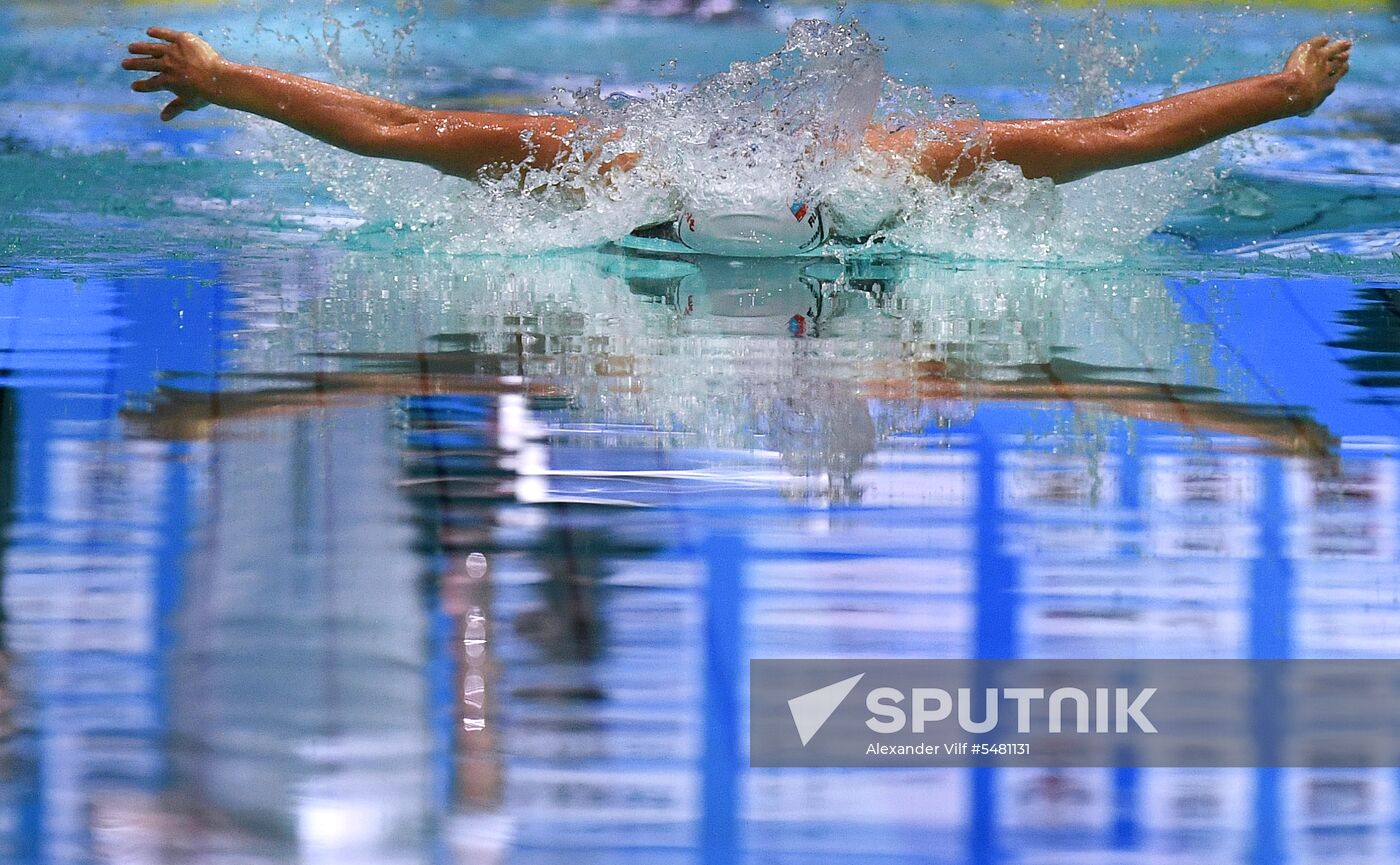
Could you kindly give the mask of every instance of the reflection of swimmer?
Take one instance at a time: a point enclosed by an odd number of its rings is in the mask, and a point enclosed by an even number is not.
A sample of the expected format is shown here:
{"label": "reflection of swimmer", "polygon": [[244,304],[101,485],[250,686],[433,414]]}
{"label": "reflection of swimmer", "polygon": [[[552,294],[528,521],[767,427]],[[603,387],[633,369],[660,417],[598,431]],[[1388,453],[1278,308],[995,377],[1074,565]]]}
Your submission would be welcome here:
{"label": "reflection of swimmer", "polygon": [[[363,155],[427,164],[447,174],[476,179],[510,166],[519,169],[553,168],[567,160],[584,127],[574,118],[421,109],[290,74],[227,61],[195,35],[153,27],[147,32],[158,41],[133,43],[123,68],[157,74],[132,85],[138,92],[170,91],[176,95],[160,113],[164,121],[211,103],[263,116],[336,146]],[[1090,118],[1042,120],[932,122],[893,130],[875,124],[864,129],[865,148],[906,158],[918,172],[936,181],[957,182],[992,160],[1014,164],[1028,177],[1068,182],[1099,171],[1160,160],[1195,149],[1227,135],[1271,121],[1310,112],[1323,102],[1348,70],[1350,42],[1319,35],[1298,45],[1281,72],[1243,79]],[[683,220],[697,250],[734,252],[728,234],[738,230],[756,246],[752,254],[804,251],[825,234],[816,209],[798,200],[766,212],[688,214],[706,225]],[[640,160],[636,152],[623,152],[605,163],[603,169],[632,167]]]}
{"label": "reflection of swimmer", "polygon": [[[422,303],[411,309],[384,297],[368,315],[358,288],[368,278],[383,280],[383,256],[348,255],[322,301],[306,305],[307,324],[335,337],[337,351],[311,362],[293,338],[303,327],[274,331],[286,337],[229,359],[250,375],[219,393],[203,393],[169,382],[127,416],[155,435],[181,438],[214,435],[220,422],[415,394],[516,392],[567,410],[574,420],[686,431],[700,447],[772,450],[780,441],[767,435],[778,422],[790,433],[781,445],[829,457],[834,481],[840,474],[835,452],[856,452],[857,425],[828,415],[857,412],[875,421],[877,440],[891,434],[965,425],[983,405],[1008,404],[1036,411],[1084,410],[1095,420],[1115,415],[1166,424],[1188,433],[1246,435],[1260,450],[1303,455],[1325,454],[1332,437],[1300,407],[1243,403],[1214,386],[1210,331],[1184,323],[1160,279],[1133,273],[1067,273],[998,265],[963,267],[871,255],[846,261],[739,259],[606,251],[518,262],[507,274],[483,270],[469,260],[396,259],[396,281],[413,285]],[[791,322],[799,315],[808,331],[805,338],[791,336]]]}
{"label": "reflection of swimmer", "polygon": [[806,265],[775,258],[723,258],[696,254],[685,259],[624,255],[610,262],[608,270],[623,277],[633,293],[664,300],[684,316],[701,315],[723,322],[726,334],[772,335],[783,332],[795,337],[821,336],[821,326],[844,313],[856,292],[878,303],[890,283],[898,278],[893,268],[878,262],[859,259],[844,263],[818,260]]}
{"label": "reflection of swimmer", "polygon": [[[1265,452],[1320,457],[1329,455],[1335,440],[1325,427],[1299,413],[1280,407],[1220,402],[1211,389],[1149,381],[1101,379],[1099,369],[1061,359],[1016,369],[1013,377],[990,380],[952,363],[925,361],[911,364],[914,374],[856,380],[854,393],[863,399],[908,400],[940,404],[949,401],[1067,404],[1082,407],[1096,406],[1118,415],[1173,425],[1196,434],[1222,433],[1254,439]],[[296,413],[383,396],[429,395],[447,393],[497,394],[519,390],[488,375],[473,375],[466,369],[491,365],[490,358],[474,359],[470,350],[426,353],[386,354],[359,357],[382,368],[378,371],[272,375],[287,386],[217,393],[160,387],[147,408],[124,411],[125,419],[138,425],[144,434],[180,440],[215,435],[221,422]],[[526,392],[537,397],[556,397],[564,393],[558,385],[542,384],[526,387]],[[777,412],[796,418],[790,409]]]}

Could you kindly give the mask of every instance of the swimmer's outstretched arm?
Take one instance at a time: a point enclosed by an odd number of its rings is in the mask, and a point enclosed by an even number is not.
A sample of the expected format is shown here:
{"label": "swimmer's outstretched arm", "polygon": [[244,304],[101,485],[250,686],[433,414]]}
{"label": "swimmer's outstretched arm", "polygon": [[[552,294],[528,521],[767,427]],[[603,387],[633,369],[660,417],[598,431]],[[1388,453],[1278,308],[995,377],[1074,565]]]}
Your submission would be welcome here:
{"label": "swimmer's outstretched arm", "polygon": [[338,147],[363,155],[427,164],[447,174],[473,178],[491,166],[551,165],[567,152],[566,136],[576,127],[570,118],[420,109],[296,75],[227,61],[203,40],[195,35],[153,26],[147,34],[160,42],[133,42],[122,65],[123,69],[158,73],[131,85],[138,92],[168,91],[176,95],[161,111],[161,120],[170,121],[182,113],[214,104],[266,117]]}
{"label": "swimmer's outstretched arm", "polygon": [[1319,35],[1296,46],[1282,72],[1243,79],[1090,118],[950,124],[942,128],[945,140],[920,145],[915,130],[889,133],[873,128],[866,138],[874,149],[906,153],[915,158],[919,171],[935,179],[953,181],[966,177],[989,159],[1017,164],[1028,178],[1047,177],[1056,182],[1069,182],[1099,171],[1150,162],[1185,153],[1236,132],[1278,119],[1312,112],[1331,94],[1348,69],[1351,42]]}

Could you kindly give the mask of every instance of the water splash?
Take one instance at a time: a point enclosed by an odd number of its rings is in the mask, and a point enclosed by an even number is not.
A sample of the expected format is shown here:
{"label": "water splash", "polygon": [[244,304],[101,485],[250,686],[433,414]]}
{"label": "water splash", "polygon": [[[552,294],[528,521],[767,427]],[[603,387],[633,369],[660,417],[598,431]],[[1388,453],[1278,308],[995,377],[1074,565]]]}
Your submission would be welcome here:
{"label": "water splash", "polygon": [[786,206],[795,198],[820,197],[829,179],[857,152],[878,105],[884,80],[881,51],[857,24],[834,25],[817,19],[794,22],[782,49],[755,62],[739,62],[688,90],[668,89],[645,99],[631,99],[616,103],[598,99],[597,93],[580,94],[579,107],[595,129],[621,133],[611,149],[641,154],[638,169],[655,182],[670,188],[687,206],[710,208],[752,204]]}

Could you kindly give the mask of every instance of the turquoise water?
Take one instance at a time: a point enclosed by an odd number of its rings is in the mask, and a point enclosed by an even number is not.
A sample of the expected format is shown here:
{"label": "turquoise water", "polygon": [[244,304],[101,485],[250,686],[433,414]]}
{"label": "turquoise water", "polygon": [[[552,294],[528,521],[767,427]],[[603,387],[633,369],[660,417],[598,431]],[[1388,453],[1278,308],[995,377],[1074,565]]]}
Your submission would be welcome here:
{"label": "turquoise water", "polygon": [[[1195,162],[1065,193],[1061,208],[1116,205],[1082,234],[995,238],[926,233],[927,255],[885,247],[823,260],[720,261],[604,245],[513,255],[450,254],[439,227],[394,217],[395,193],[371,172],[351,204],[330,193],[359,176],[215,109],[163,128],[115,67],[119,46],[154,17],[200,29],[235,55],[317,73],[325,8],[335,15],[346,69],[398,69],[373,83],[445,105],[541,106],[553,88],[684,82],[775,49],[795,12],[780,7],[709,25],[580,11],[423,9],[407,46],[391,38],[404,17],[320,4],[201,10],[22,6],[0,9],[0,484],[5,522],[0,848],[12,863],[347,863],[937,861],[1394,862],[1400,774],[1393,770],[759,770],[747,768],[747,660],[757,657],[1395,657],[1400,648],[1400,199],[1397,25],[1380,15],[1130,13],[1115,25],[983,7],[853,7],[895,74],[1004,116],[1101,101],[1091,81],[1106,70],[1119,99],[1158,92],[1180,68],[1188,84],[1258,71],[1322,26],[1360,34],[1352,77],[1320,111],[1209,155],[1226,176],[1204,187]],[[1065,57],[1037,28],[1089,47],[1084,86],[1053,85]],[[1180,195],[1149,236],[1104,242],[1155,212],[1122,190]]]}

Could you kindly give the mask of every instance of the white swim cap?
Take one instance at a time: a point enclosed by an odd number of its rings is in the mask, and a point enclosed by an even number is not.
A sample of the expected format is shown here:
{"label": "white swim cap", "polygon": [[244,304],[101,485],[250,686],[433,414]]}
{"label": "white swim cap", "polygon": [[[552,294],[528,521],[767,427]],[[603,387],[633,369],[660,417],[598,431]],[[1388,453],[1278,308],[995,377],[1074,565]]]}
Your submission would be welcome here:
{"label": "white swim cap", "polygon": [[703,253],[731,257],[774,257],[799,255],[817,249],[826,241],[828,234],[824,219],[818,204],[795,200],[790,207],[765,208],[760,205],[750,205],[741,210],[722,211],[689,209],[680,214],[675,231],[681,242],[690,249]]}

